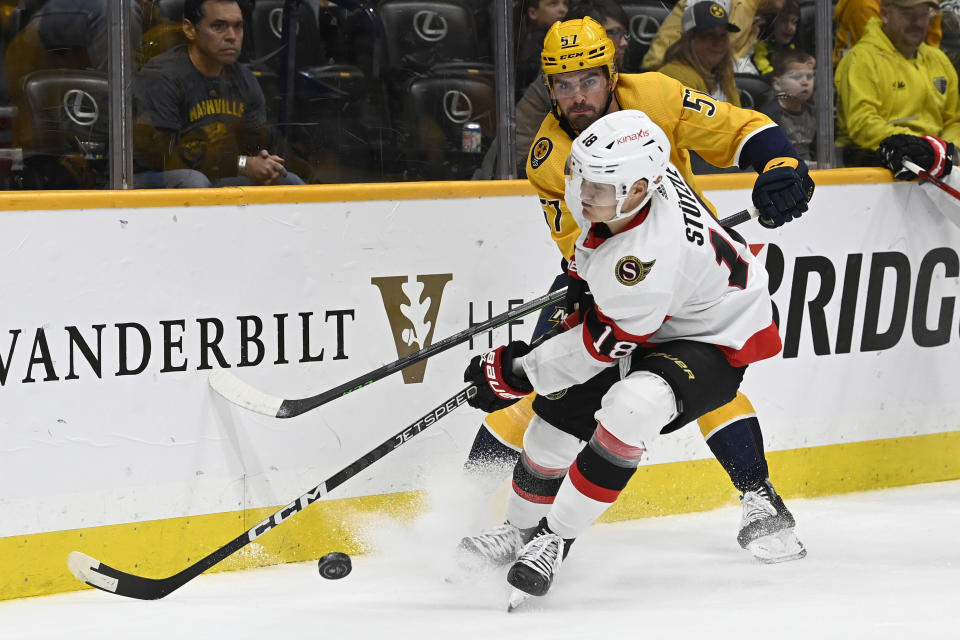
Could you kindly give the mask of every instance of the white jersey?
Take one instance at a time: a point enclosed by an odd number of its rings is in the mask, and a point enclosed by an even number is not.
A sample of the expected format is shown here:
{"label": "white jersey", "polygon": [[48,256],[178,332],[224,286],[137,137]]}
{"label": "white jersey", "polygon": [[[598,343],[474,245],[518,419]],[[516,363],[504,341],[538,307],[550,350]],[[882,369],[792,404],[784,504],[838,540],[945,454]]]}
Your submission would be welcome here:
{"label": "white jersey", "polygon": [[637,347],[681,339],[716,344],[733,366],[742,366],[778,354],[782,345],[773,317],[766,270],[750,249],[726,233],[674,167],[669,164],[666,175],[648,205],[620,233],[603,238],[595,232],[607,228],[599,224],[580,232],[570,275],[587,281],[596,306],[587,312],[580,325],[540,345],[520,361],[536,392],[549,393],[586,381],[624,357],[630,356]]}

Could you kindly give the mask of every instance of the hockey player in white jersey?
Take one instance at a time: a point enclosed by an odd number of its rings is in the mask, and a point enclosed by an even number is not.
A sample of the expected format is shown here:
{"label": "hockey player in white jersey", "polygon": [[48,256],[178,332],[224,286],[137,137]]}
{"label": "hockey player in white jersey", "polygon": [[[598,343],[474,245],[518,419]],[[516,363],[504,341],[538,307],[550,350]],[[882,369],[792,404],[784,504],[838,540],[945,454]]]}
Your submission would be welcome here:
{"label": "hockey player in white jersey", "polygon": [[[511,607],[532,595],[545,595],[574,539],[615,501],[636,469],[646,448],[661,434],[672,432],[735,397],[748,364],[779,354],[782,344],[773,320],[765,270],[747,247],[718,223],[669,161],[670,145],[665,133],[642,112],[624,109],[601,118],[575,138],[570,156],[565,198],[581,229],[570,277],[584,281],[577,314],[579,324],[534,348],[516,341],[471,360],[463,378],[479,388],[470,405],[488,412],[502,409],[533,391],[552,398],[551,408],[539,412],[524,436],[524,449],[514,471],[505,524],[462,540],[461,558],[492,566],[512,564],[507,579],[514,588]],[[768,547],[776,559],[803,557],[805,551],[791,528],[758,537],[753,544]]]}

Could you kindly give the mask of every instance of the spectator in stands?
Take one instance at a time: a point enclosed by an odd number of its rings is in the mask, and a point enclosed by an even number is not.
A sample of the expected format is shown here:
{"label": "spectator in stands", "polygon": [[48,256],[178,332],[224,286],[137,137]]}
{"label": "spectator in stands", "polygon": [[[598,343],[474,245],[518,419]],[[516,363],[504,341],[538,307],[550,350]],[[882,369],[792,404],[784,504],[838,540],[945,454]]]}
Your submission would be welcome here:
{"label": "spectator in stands", "polygon": [[755,45],[752,55],[752,62],[759,75],[768,76],[774,71],[772,60],[775,53],[796,48],[795,42],[799,31],[800,19],[800,7],[797,0],[786,0],[784,7],[781,11],[769,17],[761,33],[761,37]]}
{"label": "spectator in stands", "polygon": [[264,94],[250,70],[236,62],[241,50],[243,38],[243,17],[237,0],[185,0],[183,28],[188,44],[174,47],[147,62],[135,81],[134,90],[135,104],[134,149],[136,168],[134,183],[136,188],[195,187],[239,185],[304,184],[300,178],[286,169],[283,158],[267,150],[268,134]]}
{"label": "spectator in stands", "polygon": [[[535,136],[545,116],[549,113],[552,106],[548,88],[541,68],[535,80],[529,84],[516,106],[516,139],[518,162],[518,176],[525,177],[526,156],[529,152]],[[615,50],[614,57],[615,64],[620,68],[626,55],[629,42],[628,19],[622,7],[614,0],[582,0],[569,15],[567,19],[579,19],[588,16],[593,18],[604,27],[609,38],[613,41]]]}
{"label": "spectator in stands", "polygon": [[773,60],[772,82],[775,93],[771,100],[758,109],[779,125],[795,148],[798,157],[806,161],[811,168],[815,168],[815,155],[817,130],[816,116],[810,101],[814,90],[815,74],[815,57],[798,49],[785,49],[774,53]]}
{"label": "spectator in stands", "polygon": [[[33,15],[27,24],[17,35],[34,51],[42,51],[59,57],[61,64],[51,66],[91,68],[106,72],[108,61],[108,38],[109,18],[106,0],[46,0]],[[143,8],[141,0],[128,0],[131,12],[131,28],[130,35],[132,46],[138,46],[141,37]],[[70,60],[77,63],[63,64],[64,56],[71,56]],[[20,60],[13,62],[25,63]]]}
{"label": "spectator in stands", "polygon": [[[731,36],[730,45],[733,60],[738,61],[749,56],[759,38],[761,20],[761,16],[778,13],[784,6],[786,0],[729,0],[729,22],[740,30]],[[642,62],[642,70],[652,70],[661,67],[664,62],[666,50],[679,39],[682,32],[682,16],[688,5],[698,1],[710,1],[708,0],[678,0],[672,11],[664,21]]]}
{"label": "spectator in stands", "polygon": [[[11,103],[26,114],[26,106],[22,87],[24,79],[32,72],[45,69],[92,69],[106,73],[109,59],[108,42],[109,17],[105,0],[47,0],[32,16],[26,25],[12,39],[5,53],[6,75]],[[133,47],[138,46],[141,36],[142,5],[140,0],[129,0],[131,12],[130,41]],[[29,147],[31,136],[27,126],[27,118],[17,118],[14,124],[14,137],[16,146]]]}
{"label": "spectator in stands", "polygon": [[880,18],[870,18],[859,42],[840,60],[834,79],[837,93],[838,146],[844,147],[843,158],[846,165],[888,165],[875,152],[882,141],[898,135],[911,140],[926,136],[945,139],[947,143],[960,143],[960,98],[957,73],[945,54],[924,42],[930,23],[938,8],[938,0],[883,0]]}
{"label": "spectator in stands", "polygon": [[516,74],[515,85],[518,96],[536,78],[540,70],[540,54],[547,31],[554,22],[564,19],[568,12],[568,0],[523,0],[520,5],[521,11],[518,22],[519,26],[519,33],[516,58]]}
{"label": "spectator in stands", "polygon": [[[833,52],[833,64],[835,68],[843,55],[859,41],[870,18],[881,18],[881,0],[839,0],[834,8],[835,42]],[[941,16],[937,15],[932,20],[926,37],[925,42],[934,47],[940,47],[942,33]]]}
{"label": "spectator in stands", "polygon": [[721,101],[728,102],[738,107],[742,105],[734,79],[733,61],[730,48],[730,34],[739,32],[740,28],[730,23],[725,9],[717,2],[705,1],[689,5],[682,16],[682,36],[668,48],[665,55],[665,64],[658,71],[679,81],[685,85]]}

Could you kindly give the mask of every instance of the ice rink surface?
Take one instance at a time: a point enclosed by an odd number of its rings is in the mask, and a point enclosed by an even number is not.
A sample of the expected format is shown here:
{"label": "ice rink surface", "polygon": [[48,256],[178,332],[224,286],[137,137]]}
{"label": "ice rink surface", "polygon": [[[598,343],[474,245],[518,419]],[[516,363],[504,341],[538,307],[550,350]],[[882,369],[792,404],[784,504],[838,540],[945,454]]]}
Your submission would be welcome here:
{"label": "ice rink surface", "polygon": [[810,551],[806,559],[778,565],[761,565],[734,542],[741,510],[737,508],[595,526],[576,542],[550,593],[506,614],[505,572],[454,585],[446,582],[453,548],[469,522],[463,502],[450,495],[435,499],[433,510],[408,526],[372,522],[378,552],[353,558],[353,573],[339,581],[321,579],[313,562],[202,576],[160,601],[137,602],[94,590],[0,603],[0,638],[7,640],[46,639],[67,640],[162,639],[187,640],[298,639],[542,639],[619,637],[711,640],[856,639],[960,639],[960,480],[825,498],[787,500],[798,521],[797,532]]}

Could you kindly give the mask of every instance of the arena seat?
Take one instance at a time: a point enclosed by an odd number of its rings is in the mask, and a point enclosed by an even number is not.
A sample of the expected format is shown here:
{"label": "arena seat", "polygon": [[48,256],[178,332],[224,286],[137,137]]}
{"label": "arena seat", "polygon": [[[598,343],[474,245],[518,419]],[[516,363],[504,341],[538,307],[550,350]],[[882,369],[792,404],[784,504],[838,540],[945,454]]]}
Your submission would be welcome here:
{"label": "arena seat", "polygon": [[23,146],[24,167],[19,186],[31,189],[102,188],[106,182],[106,158],[108,150],[108,82],[106,74],[88,70],[62,69],[47,69],[33,72],[24,78],[23,84],[26,112],[18,116],[26,119],[27,134]]}
{"label": "arena seat", "polygon": [[[411,80],[404,93],[398,127],[401,133],[401,151],[409,179],[428,179],[451,180],[470,179],[496,135],[497,118],[493,71],[489,68],[477,68],[466,63],[435,66],[431,73]],[[480,149],[475,152],[463,151],[464,124],[473,123],[480,125],[481,141]]]}
{"label": "arena seat", "polygon": [[763,106],[766,101],[772,96],[773,90],[771,84],[766,80],[758,76],[750,74],[735,74],[735,81],[740,97],[742,107],[756,110]]}
{"label": "arena seat", "polygon": [[386,64],[391,70],[412,73],[425,72],[435,65],[450,62],[479,62],[480,55],[475,25],[472,12],[465,6],[452,0],[386,0],[378,6],[378,13],[384,25]]}
{"label": "arena seat", "polygon": [[659,30],[661,25],[672,9],[675,0],[662,1],[658,0],[629,0],[621,4],[629,20],[628,30],[630,34],[630,39],[624,63],[624,70],[630,72],[637,72],[641,70],[642,60]]}

